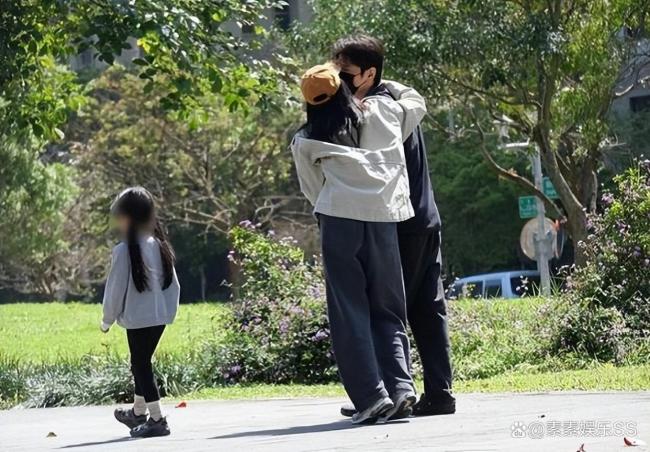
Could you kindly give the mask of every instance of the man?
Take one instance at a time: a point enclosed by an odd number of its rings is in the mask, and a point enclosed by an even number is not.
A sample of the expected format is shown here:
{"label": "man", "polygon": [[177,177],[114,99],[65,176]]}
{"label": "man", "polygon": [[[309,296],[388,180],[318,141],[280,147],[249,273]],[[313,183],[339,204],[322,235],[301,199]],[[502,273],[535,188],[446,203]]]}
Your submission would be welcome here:
{"label": "man", "polygon": [[[424,392],[412,411],[414,415],[421,416],[455,413],[455,399],[452,394],[452,376],[446,307],[441,276],[441,224],[434,198],[428,169],[424,139],[420,125],[404,142],[404,149],[410,188],[410,198],[415,213],[414,217],[398,224],[398,239],[406,293],[408,322],[411,328],[422,363],[424,378]],[[341,69],[340,76],[359,100],[369,96],[383,95],[395,98],[394,94],[381,81],[385,52],[380,40],[364,35],[358,35],[340,39],[334,45],[332,51],[333,60]],[[343,415],[351,416],[355,411],[350,407],[344,406],[341,411]]]}

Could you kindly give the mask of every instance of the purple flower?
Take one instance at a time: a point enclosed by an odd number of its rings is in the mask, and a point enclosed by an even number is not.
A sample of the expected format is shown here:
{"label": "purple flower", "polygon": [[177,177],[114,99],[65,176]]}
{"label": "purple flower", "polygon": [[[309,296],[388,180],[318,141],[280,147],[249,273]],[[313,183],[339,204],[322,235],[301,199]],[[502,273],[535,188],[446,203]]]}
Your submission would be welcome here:
{"label": "purple flower", "polygon": [[240,222],[239,225],[240,226],[247,229],[255,229],[255,225],[249,220],[244,220]]}
{"label": "purple flower", "polygon": [[320,330],[310,339],[315,342],[319,342],[327,339],[329,336],[328,332],[327,332],[324,330]]}
{"label": "purple flower", "polygon": [[235,260],[235,252],[236,251],[232,250],[228,252],[227,258],[230,262],[234,262]]}
{"label": "purple flower", "polygon": [[300,315],[305,313],[304,309],[298,306],[292,306],[289,310],[290,313]]}
{"label": "purple flower", "polygon": [[310,286],[309,289],[310,294],[313,298],[320,299],[322,296],[322,291],[320,286]]}
{"label": "purple flower", "polygon": [[614,202],[614,198],[612,194],[610,193],[604,193],[602,197],[602,202],[604,206],[609,207]]}
{"label": "purple flower", "polygon": [[239,365],[235,365],[230,368],[230,374],[233,375],[237,375],[241,370],[241,366]]}

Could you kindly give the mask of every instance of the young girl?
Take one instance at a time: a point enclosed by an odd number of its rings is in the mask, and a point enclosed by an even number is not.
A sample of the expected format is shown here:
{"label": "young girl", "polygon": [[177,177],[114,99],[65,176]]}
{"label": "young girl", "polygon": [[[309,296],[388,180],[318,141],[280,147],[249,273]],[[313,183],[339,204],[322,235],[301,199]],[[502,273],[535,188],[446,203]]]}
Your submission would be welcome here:
{"label": "young girl", "polygon": [[114,413],[116,419],[131,429],[130,434],[134,437],[164,436],[171,434],[167,422],[161,411],[160,397],[152,366],[152,357],[166,325],[173,323],[178,308],[180,287],[174,267],[175,257],[166,235],[157,219],[153,196],[143,187],[132,187],[123,191],[112,204],[111,211],[116,220],[117,227],[124,240],[113,248],[111,267],[106,284],[103,302],[103,317],[100,330],[107,333],[114,322],[126,329],[131,359],[131,368],[135,383],[134,406],[129,409],[116,409]]}

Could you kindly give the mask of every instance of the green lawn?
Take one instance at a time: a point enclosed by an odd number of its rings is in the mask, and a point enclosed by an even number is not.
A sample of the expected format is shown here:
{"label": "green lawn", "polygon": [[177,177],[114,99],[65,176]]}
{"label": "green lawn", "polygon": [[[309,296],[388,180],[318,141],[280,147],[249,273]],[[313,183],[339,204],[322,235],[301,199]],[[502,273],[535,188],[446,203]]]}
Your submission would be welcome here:
{"label": "green lawn", "polygon": [[[487,393],[510,392],[537,392],[582,390],[593,391],[646,391],[650,386],[650,366],[616,367],[609,365],[597,365],[587,369],[534,374],[524,373],[510,373],[486,379],[459,381],[455,383],[454,392],[461,393],[482,392]],[[345,397],[345,392],[340,384],[323,384],[321,385],[247,385],[204,389],[187,395],[184,399],[242,399],[308,397]],[[419,380],[417,384],[422,391],[422,384]]]}
{"label": "green lawn", "polygon": [[[124,330],[115,324],[107,334],[102,333],[99,328],[101,317],[101,305],[80,303],[15,303],[0,305],[0,354],[23,361],[43,363],[53,363],[63,359],[75,359],[87,354],[98,354],[106,351],[127,355],[127,346]],[[204,337],[214,337],[220,335],[220,326],[229,312],[228,305],[221,303],[198,303],[200,304],[181,305],[176,322],[165,331],[160,347],[161,352],[182,352]]]}
{"label": "green lawn", "polygon": [[[451,331],[457,380],[454,387],[457,392],[499,392],[571,390],[647,390],[650,386],[650,364],[622,367],[584,363],[574,367],[552,357],[537,356],[535,352],[540,346],[539,316],[544,315],[544,299],[530,299],[514,301],[500,300],[487,301],[465,300],[450,303]],[[13,304],[0,304],[0,356],[22,362],[53,364],[61,361],[78,359],[86,354],[116,353],[126,357],[127,349],[124,331],[116,326],[106,335],[100,332],[101,305],[97,304],[69,303],[17,303]],[[208,338],[220,337],[230,312],[229,305],[222,303],[181,305],[176,322],[167,329],[161,343],[160,351],[178,356]],[[215,398],[222,399],[245,398],[332,396],[343,396],[344,392],[339,384],[322,385],[248,385],[208,388],[188,395],[184,398]],[[589,366],[581,371],[572,369]]]}

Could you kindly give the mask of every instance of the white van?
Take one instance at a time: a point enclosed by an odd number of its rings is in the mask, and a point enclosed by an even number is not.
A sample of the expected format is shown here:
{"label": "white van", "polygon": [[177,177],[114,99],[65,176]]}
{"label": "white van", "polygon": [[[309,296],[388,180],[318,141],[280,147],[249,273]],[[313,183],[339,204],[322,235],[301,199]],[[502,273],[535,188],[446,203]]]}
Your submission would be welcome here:
{"label": "white van", "polygon": [[539,293],[540,275],[538,271],[534,270],[517,270],[495,273],[484,274],[458,279],[450,286],[447,292],[447,299],[453,299],[470,297],[473,298],[501,298],[512,299]]}

